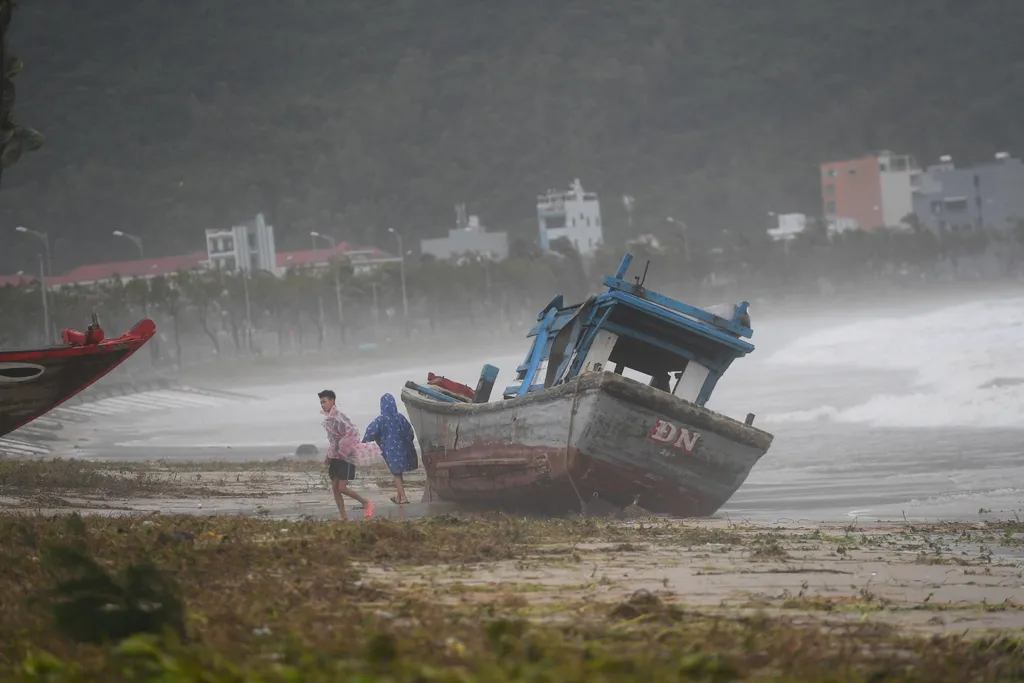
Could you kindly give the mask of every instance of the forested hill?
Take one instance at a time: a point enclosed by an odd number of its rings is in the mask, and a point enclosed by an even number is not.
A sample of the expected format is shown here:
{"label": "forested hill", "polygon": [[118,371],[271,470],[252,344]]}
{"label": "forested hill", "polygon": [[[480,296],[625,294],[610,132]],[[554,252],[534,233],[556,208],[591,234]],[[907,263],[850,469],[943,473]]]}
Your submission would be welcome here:
{"label": "forested hill", "polygon": [[760,231],[768,227],[766,211],[818,210],[818,161],[880,147],[913,153],[925,162],[947,152],[957,160],[984,159],[1001,150],[1024,154],[1024,3],[1019,0],[522,0],[495,3],[482,0],[102,0],[25,0],[17,8],[8,36],[26,66],[18,81],[17,117],[45,134],[48,143],[5,174],[0,204],[0,273],[31,267],[37,246],[8,230],[19,223],[54,235],[56,269],[100,259],[132,257],[134,245],[109,237],[113,228],[141,234],[152,256],[202,248],[202,229],[232,223],[263,209],[275,226],[279,248],[303,248],[311,229],[386,244],[388,226],[417,237],[440,234],[454,222],[453,203],[463,201],[489,225],[534,237],[534,194],[581,177],[585,188],[601,192],[608,228],[623,230],[622,193],[635,195],[638,228],[659,230],[665,215],[685,218],[697,233],[718,234],[724,228]]}

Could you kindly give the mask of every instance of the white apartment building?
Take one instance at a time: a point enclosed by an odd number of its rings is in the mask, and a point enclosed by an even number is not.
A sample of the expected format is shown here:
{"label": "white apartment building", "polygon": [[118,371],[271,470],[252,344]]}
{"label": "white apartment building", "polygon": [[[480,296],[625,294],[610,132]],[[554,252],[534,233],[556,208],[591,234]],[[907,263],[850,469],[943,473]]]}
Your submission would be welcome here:
{"label": "white apartment building", "polygon": [[236,272],[242,271],[261,270],[277,273],[277,258],[272,226],[266,223],[263,214],[259,213],[254,220],[225,229],[206,229],[207,253],[210,267],[216,269],[221,268]]}
{"label": "white apartment building", "polygon": [[539,225],[540,245],[546,251],[550,250],[550,241],[563,237],[567,238],[581,255],[586,256],[590,255],[602,244],[603,236],[600,207],[597,193],[584,192],[579,179],[575,179],[569,191],[550,190],[546,193],[537,197],[537,212]]}

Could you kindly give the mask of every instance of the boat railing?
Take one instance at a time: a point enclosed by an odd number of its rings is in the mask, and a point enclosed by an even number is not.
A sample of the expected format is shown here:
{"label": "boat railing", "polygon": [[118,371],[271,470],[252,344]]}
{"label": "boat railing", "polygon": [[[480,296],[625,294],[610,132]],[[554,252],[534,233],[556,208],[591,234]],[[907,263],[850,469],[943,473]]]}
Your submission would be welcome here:
{"label": "boat railing", "polygon": [[687,304],[662,294],[645,289],[638,276],[636,283],[630,283],[624,279],[633,258],[628,252],[623,258],[614,276],[604,277],[603,283],[611,293],[617,291],[666,309],[685,317],[704,323],[715,328],[723,329],[736,336],[752,338],[753,330],[748,326],[740,323],[748,315],[749,302],[743,301],[735,307],[733,315],[728,319],[701,308]]}
{"label": "boat railing", "polygon": [[[533,341],[525,359],[516,369],[515,383],[505,388],[503,398],[512,398],[562,383],[587,372],[609,370],[613,364],[618,375],[626,367],[652,376],[652,386],[665,389],[663,376],[676,375],[676,388],[669,391],[702,404],[707,400],[720,377],[735,359],[752,351],[754,346],[744,339],[753,335],[749,324],[748,301],[732,306],[728,316],[693,306],[644,288],[645,271],[633,284],[624,279],[634,258],[627,252],[613,276],[604,278],[607,291],[580,304],[565,308],[562,295],[555,296],[538,316],[538,322],[528,335]],[[662,361],[660,365],[650,363],[653,355]],[[557,339],[559,348],[553,352],[552,345]],[[625,348],[618,343],[627,340]]]}

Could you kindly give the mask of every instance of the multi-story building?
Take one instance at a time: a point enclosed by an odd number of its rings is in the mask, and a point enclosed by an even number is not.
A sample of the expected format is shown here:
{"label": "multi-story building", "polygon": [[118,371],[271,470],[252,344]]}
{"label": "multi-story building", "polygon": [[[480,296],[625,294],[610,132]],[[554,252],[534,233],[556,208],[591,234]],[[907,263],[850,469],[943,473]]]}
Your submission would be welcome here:
{"label": "multi-story building", "polygon": [[508,257],[509,247],[508,238],[506,232],[487,232],[480,222],[478,216],[471,215],[466,218],[464,212],[464,205],[458,205],[457,210],[457,228],[448,231],[448,237],[421,240],[421,253],[431,255],[440,260],[447,260],[464,255],[473,255],[495,260],[503,260]]}
{"label": "multi-story building", "polygon": [[235,271],[265,270],[272,272],[276,271],[277,256],[274,242],[273,227],[265,222],[263,214],[259,213],[254,220],[225,229],[207,229],[206,234],[207,252],[211,268]]}
{"label": "multi-story building", "polygon": [[577,178],[568,192],[552,190],[537,197],[537,212],[539,224],[540,245],[545,251],[549,250],[550,241],[563,237],[567,238],[581,255],[591,255],[601,244],[603,239],[600,206],[597,194],[584,192],[580,182]]}
{"label": "multi-story building", "polygon": [[919,180],[920,170],[912,157],[908,155],[897,155],[886,150],[854,159],[822,163],[820,168],[823,211],[826,218],[847,225],[852,223],[862,230],[870,230],[881,227],[895,227],[905,223],[905,219],[913,212],[913,193]]}
{"label": "multi-story building", "polygon": [[950,156],[941,156],[939,164],[929,166],[922,175],[919,188],[914,197],[914,212],[922,226],[937,232],[947,231],[960,232],[983,228],[1004,231],[1012,230],[1018,222],[1024,220],[1024,166],[1020,159],[1010,157],[1009,153],[999,152],[993,160],[956,169]]}

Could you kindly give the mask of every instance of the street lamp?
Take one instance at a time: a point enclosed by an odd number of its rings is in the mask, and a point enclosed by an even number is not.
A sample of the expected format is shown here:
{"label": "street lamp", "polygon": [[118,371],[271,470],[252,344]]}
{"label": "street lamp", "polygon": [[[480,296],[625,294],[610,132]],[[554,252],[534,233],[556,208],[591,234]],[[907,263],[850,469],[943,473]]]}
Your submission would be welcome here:
{"label": "street lamp", "polygon": [[[116,230],[111,233],[118,237],[122,237],[131,241],[136,245],[139,251],[140,260],[144,258],[142,239],[137,236],[125,233],[120,230]],[[148,317],[148,286],[147,288],[147,292],[143,297],[143,313],[144,317]]]}
{"label": "street lamp", "polygon": [[21,233],[33,235],[43,243],[46,256],[46,275],[52,277],[52,261],[48,237],[47,233],[29,229],[23,226],[19,226],[14,229]]}
{"label": "street lamp", "polygon": [[[345,330],[343,315],[343,307],[340,284],[340,263],[334,269],[334,275],[336,296],[339,319],[339,327],[343,342],[344,344]],[[322,238],[330,243],[335,254],[337,253],[337,242],[331,237],[315,231],[309,233],[313,239],[314,249],[316,245],[316,238]]]}
{"label": "street lamp", "polygon": [[46,285],[43,255],[39,253],[40,281],[40,286],[42,298],[43,311],[44,315],[43,337],[44,345],[50,333],[50,326]]}
{"label": "street lamp", "polygon": [[29,234],[37,238],[43,243],[45,251],[45,263],[43,254],[39,254],[40,278],[40,287],[42,299],[43,311],[43,342],[45,343],[51,332],[48,305],[46,278],[48,275],[52,275],[51,256],[48,237],[47,233],[29,229],[23,226],[18,226],[14,229],[19,233]]}
{"label": "street lamp", "polygon": [[145,259],[144,254],[142,240],[140,237],[122,232],[121,230],[116,230],[111,233],[115,236],[125,238],[133,242],[138,247],[140,259]]}
{"label": "street lamp", "polygon": [[394,234],[397,239],[399,252],[401,259],[400,266],[403,312],[407,325],[408,323],[408,305],[406,287],[406,282],[404,260],[405,254],[401,234],[394,230],[394,228],[388,228],[388,232]]}

